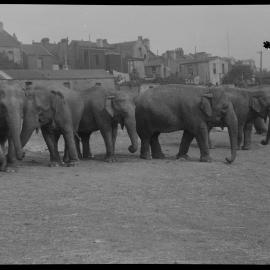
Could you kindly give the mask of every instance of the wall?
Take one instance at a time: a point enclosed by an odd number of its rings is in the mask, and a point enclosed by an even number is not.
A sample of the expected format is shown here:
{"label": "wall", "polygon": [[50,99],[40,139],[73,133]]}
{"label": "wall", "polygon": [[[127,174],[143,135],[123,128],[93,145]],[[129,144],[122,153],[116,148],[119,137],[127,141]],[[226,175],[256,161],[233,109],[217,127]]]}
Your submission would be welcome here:
{"label": "wall", "polygon": [[[219,58],[209,61],[209,66],[210,82],[215,85],[216,84],[221,84],[222,80],[222,79],[227,72],[228,74],[228,62],[223,60]],[[213,69],[214,62],[216,65],[216,74],[214,74]],[[222,64],[224,64],[224,72],[223,74],[222,68]]]}
{"label": "wall", "polygon": [[53,83],[62,85],[65,83],[69,82],[70,84],[70,88],[75,89],[73,90],[78,91],[89,88],[93,86],[97,83],[101,83],[101,87],[102,86],[106,88],[114,88],[115,86],[114,79],[110,78],[107,78],[103,79],[85,79],[63,80],[65,79],[61,80],[13,80],[13,81],[18,83],[23,87],[25,87],[25,82],[32,82],[33,87],[34,86],[41,83],[47,85],[45,84],[49,84]]}
{"label": "wall", "polygon": [[55,64],[55,60],[54,57],[50,56],[37,56],[39,57],[32,55],[25,55],[24,53],[24,67],[28,69],[38,69],[37,63],[37,59],[40,58],[42,58],[43,63],[43,67],[40,69],[52,69],[54,64]]}
{"label": "wall", "polygon": [[130,74],[132,73],[134,68],[137,70],[139,77],[140,78],[144,78],[145,76],[145,71],[144,62],[139,60],[138,61],[132,60],[133,61],[128,61],[128,73]]}
{"label": "wall", "polygon": [[[18,48],[2,47],[0,47],[0,52],[5,52],[9,57],[9,59],[16,63],[21,64],[22,62],[22,54],[20,49]],[[13,60],[8,53],[10,51],[14,52],[13,53]]]}

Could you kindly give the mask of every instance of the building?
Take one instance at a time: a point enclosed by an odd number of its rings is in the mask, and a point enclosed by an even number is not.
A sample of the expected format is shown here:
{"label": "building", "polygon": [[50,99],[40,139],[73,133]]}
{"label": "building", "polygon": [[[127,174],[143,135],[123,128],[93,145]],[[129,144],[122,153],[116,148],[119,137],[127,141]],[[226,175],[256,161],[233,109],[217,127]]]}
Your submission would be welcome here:
{"label": "building", "polygon": [[31,44],[24,44],[22,45],[23,59],[23,65],[25,69],[52,69],[57,68],[58,70],[58,61],[56,57],[51,53],[43,46],[38,43],[35,43]]}
{"label": "building", "polygon": [[208,84],[219,85],[222,83],[222,79],[227,72],[228,74],[228,69],[229,65],[227,61],[221,57],[216,56],[202,55],[204,56],[187,60],[183,60],[179,62],[179,68],[178,73],[180,77],[183,77],[186,81],[186,83],[195,84]]}
{"label": "building", "polygon": [[170,76],[170,70],[166,65],[166,60],[161,56],[157,56],[150,58],[145,64],[145,74],[147,78],[154,78],[152,79],[161,78],[165,78],[169,76]]}
{"label": "building", "polygon": [[114,51],[118,52],[121,56],[121,72],[127,73],[132,70],[129,68],[132,66],[134,62],[138,62],[134,65],[141,65],[141,61],[146,61],[148,57],[150,49],[150,42],[148,38],[143,39],[140,35],[137,40],[133,41],[124,42],[109,44],[110,48]]}
{"label": "building", "polygon": [[17,38],[15,34],[11,35],[9,33],[4,30],[4,26],[2,22],[0,22],[0,53],[4,53],[8,58],[11,61],[21,66],[22,62],[21,44],[17,39]]}
{"label": "building", "polygon": [[13,80],[19,83],[22,87],[26,87],[30,85],[33,85],[41,83],[58,83],[66,87],[71,88],[77,91],[89,88],[95,85],[99,85],[103,86],[107,88],[114,88],[115,86],[114,77],[105,70],[54,70],[30,69],[21,69],[15,70],[9,69],[11,70],[0,70],[0,80]]}

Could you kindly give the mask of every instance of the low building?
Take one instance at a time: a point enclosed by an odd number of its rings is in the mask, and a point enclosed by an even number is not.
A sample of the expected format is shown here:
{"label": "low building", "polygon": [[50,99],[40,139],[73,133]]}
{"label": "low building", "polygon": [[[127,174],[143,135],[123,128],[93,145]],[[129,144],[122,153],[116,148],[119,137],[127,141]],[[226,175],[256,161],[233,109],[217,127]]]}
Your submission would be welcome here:
{"label": "low building", "polygon": [[[145,78],[145,68],[144,59],[140,58],[138,58],[132,57],[134,58],[130,58],[127,60],[128,66],[128,74],[129,74],[134,77],[134,76],[140,78]],[[137,78],[132,78],[135,79]],[[135,74],[137,75],[134,75]]]}
{"label": "low building", "polygon": [[43,70],[33,69],[35,70],[21,69],[15,70],[9,69],[11,70],[0,70],[0,80],[13,80],[19,83],[22,87],[26,87],[30,85],[35,85],[41,83],[52,83],[50,82],[58,83],[66,87],[71,88],[77,91],[81,90],[86,89],[95,85],[100,85],[107,88],[114,88],[115,86],[114,77],[105,70]]}
{"label": "low building", "polygon": [[165,59],[161,56],[157,56],[148,60],[146,64],[145,62],[145,74],[147,78],[154,78],[152,79],[161,78],[165,78],[169,76],[170,76],[170,69],[166,66],[165,62]]}
{"label": "low building", "polygon": [[22,63],[21,43],[18,41],[15,34],[11,35],[6,31],[5,32],[3,24],[4,23],[0,22],[0,53],[4,53],[8,58],[11,61],[17,64],[21,65]]}
{"label": "low building", "polygon": [[228,74],[228,61],[227,61],[221,57],[215,56],[209,56],[199,59],[194,59],[184,60],[179,62],[179,70],[178,72],[179,76],[185,79],[186,83],[197,84],[208,84],[219,85],[222,83],[222,79],[227,72]]}
{"label": "low building", "polygon": [[22,45],[23,59],[23,65],[25,69],[54,69],[56,65],[58,68],[58,61],[56,57],[51,53],[43,46],[37,43],[33,43],[35,44],[24,44]]}

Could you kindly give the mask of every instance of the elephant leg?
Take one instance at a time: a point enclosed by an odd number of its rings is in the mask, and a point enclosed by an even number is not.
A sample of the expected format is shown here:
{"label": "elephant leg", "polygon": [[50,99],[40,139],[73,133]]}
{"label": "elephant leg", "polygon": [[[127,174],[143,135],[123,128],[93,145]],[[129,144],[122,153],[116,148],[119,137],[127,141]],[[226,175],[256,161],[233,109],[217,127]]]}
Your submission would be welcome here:
{"label": "elephant leg", "polygon": [[49,166],[51,167],[55,167],[60,165],[61,163],[61,161],[59,153],[57,147],[56,149],[56,144],[54,134],[46,128],[42,127],[41,126],[41,131],[44,139],[49,151],[50,155],[50,161]]}
{"label": "elephant leg", "polygon": [[241,149],[244,150],[249,150],[251,147],[251,136],[253,125],[252,123],[246,123],[244,127],[244,143]]}
{"label": "elephant leg", "polygon": [[113,153],[115,153],[115,146],[118,130],[118,123],[114,124],[113,123],[112,130],[112,137],[113,149]]}
{"label": "elephant leg", "polygon": [[181,142],[179,147],[179,151],[176,157],[178,159],[189,159],[189,156],[187,154],[191,143],[194,137],[194,135],[189,132],[185,130],[182,136]]}
{"label": "elephant leg", "polygon": [[1,144],[0,147],[0,171],[6,172],[7,170],[7,159],[5,155],[4,146],[4,144]]}
{"label": "elephant leg", "polygon": [[239,125],[238,128],[238,136],[237,140],[238,150],[242,149],[241,148],[241,145],[243,137],[243,125]]}
{"label": "elephant leg", "polygon": [[17,163],[15,148],[14,144],[11,138],[8,138],[8,148],[7,161],[8,163],[13,165],[16,166],[16,161]]}
{"label": "elephant leg", "polygon": [[154,133],[151,138],[150,141],[151,150],[152,158],[157,159],[161,159],[165,158],[165,156],[163,152],[162,151],[161,146],[159,142],[158,138],[160,134],[161,133]]}
{"label": "elephant leg", "polygon": [[210,154],[209,153],[208,136],[208,128],[206,125],[202,125],[199,129],[199,130],[196,136],[195,137],[197,141],[200,151],[200,161],[203,162],[210,162],[211,160]]}
{"label": "elephant leg", "polygon": [[63,161],[69,166],[74,166],[79,161],[78,156],[74,137],[74,133],[72,129],[67,129],[63,134],[64,139],[65,143],[65,151]]}
{"label": "elephant leg", "polygon": [[92,159],[94,157],[91,152],[90,145],[90,141],[91,131],[90,133],[86,133],[80,134],[81,139],[82,143],[82,151],[83,149],[82,158],[85,159]]}
{"label": "elephant leg", "polygon": [[208,128],[208,141],[209,149],[214,149],[215,148],[212,142],[210,137],[211,131],[212,128]]}
{"label": "elephant leg", "polygon": [[149,160],[151,159],[150,150],[150,138],[144,138],[146,137],[142,138],[141,139],[141,143],[140,158]]}
{"label": "elephant leg", "polygon": [[100,129],[100,131],[103,137],[105,143],[106,151],[105,161],[108,162],[112,162],[116,161],[114,156],[113,147],[112,130],[113,129],[106,129],[108,130],[102,129]]}

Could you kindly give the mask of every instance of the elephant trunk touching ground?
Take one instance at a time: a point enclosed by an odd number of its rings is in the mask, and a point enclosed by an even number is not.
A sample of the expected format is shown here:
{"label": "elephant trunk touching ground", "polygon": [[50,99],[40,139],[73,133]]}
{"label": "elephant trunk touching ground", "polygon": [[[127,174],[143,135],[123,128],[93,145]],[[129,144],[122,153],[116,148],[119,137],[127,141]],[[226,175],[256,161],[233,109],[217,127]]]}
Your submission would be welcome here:
{"label": "elephant trunk touching ground", "polygon": [[134,153],[137,151],[138,147],[138,136],[136,130],[136,121],[135,123],[134,119],[129,118],[125,118],[124,120],[124,124],[127,130],[131,143],[131,144],[128,148],[129,152]]}

